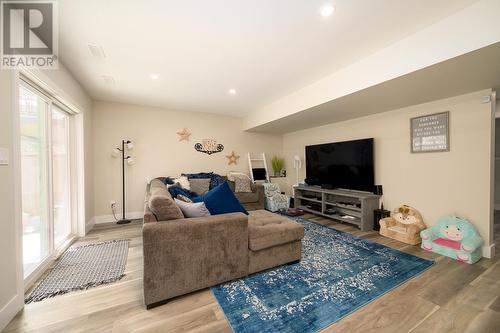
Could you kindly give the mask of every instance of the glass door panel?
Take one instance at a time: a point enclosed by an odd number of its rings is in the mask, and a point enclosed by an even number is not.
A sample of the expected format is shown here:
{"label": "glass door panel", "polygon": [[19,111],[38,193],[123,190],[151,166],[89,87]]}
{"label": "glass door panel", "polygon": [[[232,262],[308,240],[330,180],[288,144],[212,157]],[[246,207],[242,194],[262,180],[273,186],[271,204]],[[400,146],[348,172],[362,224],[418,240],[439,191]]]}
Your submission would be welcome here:
{"label": "glass door panel", "polygon": [[22,204],[23,254],[23,265],[25,277],[34,271],[42,261],[48,257],[49,253],[50,231],[48,211],[48,199],[47,120],[48,102],[31,90],[21,86],[19,91],[20,101],[19,101],[21,145]]}
{"label": "glass door panel", "polygon": [[71,233],[72,229],[70,205],[70,170],[69,147],[69,117],[67,113],[53,106],[52,107],[52,123],[51,132],[52,140],[51,144],[52,150],[52,181],[54,233],[54,242],[56,248],[64,242]]}

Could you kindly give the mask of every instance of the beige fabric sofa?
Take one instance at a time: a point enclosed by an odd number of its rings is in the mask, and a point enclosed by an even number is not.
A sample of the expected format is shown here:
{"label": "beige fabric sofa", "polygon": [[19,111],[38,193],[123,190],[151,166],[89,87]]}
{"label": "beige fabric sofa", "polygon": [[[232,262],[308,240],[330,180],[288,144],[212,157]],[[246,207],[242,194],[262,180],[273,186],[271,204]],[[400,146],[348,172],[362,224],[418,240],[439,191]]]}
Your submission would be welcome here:
{"label": "beige fabric sofa", "polygon": [[[168,204],[172,199],[162,182],[153,180],[147,189],[144,215],[143,236],[144,277],[143,281],[145,305],[149,308],[165,303],[168,299],[235,279],[276,266],[300,260],[301,254],[301,240],[305,234],[303,226],[285,217],[261,210],[251,211],[248,216],[242,213],[234,213],[195,218],[178,218],[170,220],[162,220],[153,211],[164,213],[170,216],[176,216],[175,207]],[[161,200],[165,204],[159,211],[157,206]],[[155,205],[154,210],[150,205]]]}

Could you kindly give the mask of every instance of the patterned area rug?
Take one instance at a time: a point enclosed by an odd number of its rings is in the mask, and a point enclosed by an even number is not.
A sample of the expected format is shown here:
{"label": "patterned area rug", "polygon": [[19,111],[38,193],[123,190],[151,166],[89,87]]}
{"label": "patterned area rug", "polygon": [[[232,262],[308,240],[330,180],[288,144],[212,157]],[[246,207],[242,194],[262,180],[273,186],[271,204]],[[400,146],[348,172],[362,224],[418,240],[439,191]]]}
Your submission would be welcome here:
{"label": "patterned area rug", "polygon": [[26,298],[25,303],[37,302],[47,298],[66,293],[75,290],[81,290],[116,281],[123,277],[127,259],[129,242],[128,240],[114,240],[106,242],[86,245],[69,249],[64,253],[50,272]]}
{"label": "patterned area rug", "polygon": [[302,243],[302,258],[300,264],[286,265],[214,287],[212,291],[222,308],[235,333],[250,332],[315,332],[331,324],[429,268],[433,262],[333,229],[318,224],[296,216],[294,220],[305,226],[305,236]]}

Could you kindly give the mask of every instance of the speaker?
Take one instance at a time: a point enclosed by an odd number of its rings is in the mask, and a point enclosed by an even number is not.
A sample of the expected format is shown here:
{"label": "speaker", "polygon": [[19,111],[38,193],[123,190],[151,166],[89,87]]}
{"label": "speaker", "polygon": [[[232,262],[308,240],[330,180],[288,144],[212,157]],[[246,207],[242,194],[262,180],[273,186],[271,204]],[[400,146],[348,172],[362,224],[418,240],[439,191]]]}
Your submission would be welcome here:
{"label": "speaker", "polygon": [[383,189],[382,185],[375,185],[374,188],[374,194],[382,196],[380,195],[383,195]]}
{"label": "speaker", "polygon": [[306,184],[311,186],[316,185],[321,185],[319,180],[316,178],[307,178],[305,179],[304,180],[304,181]]}

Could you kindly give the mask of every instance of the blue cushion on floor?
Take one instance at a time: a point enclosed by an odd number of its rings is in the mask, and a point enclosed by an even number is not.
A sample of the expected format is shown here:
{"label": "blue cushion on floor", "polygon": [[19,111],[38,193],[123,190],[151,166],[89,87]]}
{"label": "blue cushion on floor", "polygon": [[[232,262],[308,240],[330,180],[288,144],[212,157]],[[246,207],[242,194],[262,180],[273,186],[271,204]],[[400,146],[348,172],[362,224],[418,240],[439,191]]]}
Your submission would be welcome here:
{"label": "blue cushion on floor", "polygon": [[228,213],[240,212],[244,213],[248,215],[248,213],[245,209],[240,203],[231,190],[227,182],[226,182],[216,187],[202,195],[197,197],[192,198],[193,202],[204,202],[211,215],[223,214]]}

